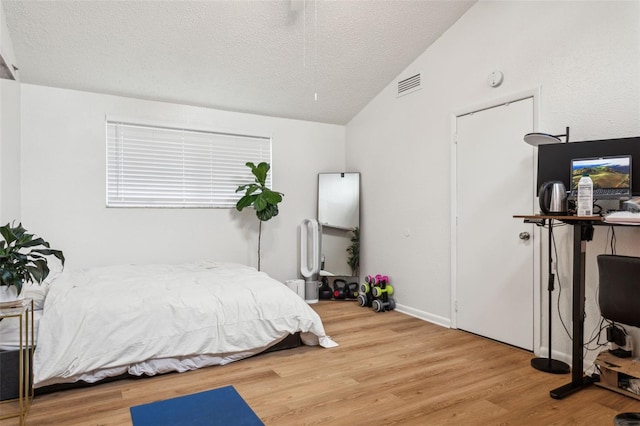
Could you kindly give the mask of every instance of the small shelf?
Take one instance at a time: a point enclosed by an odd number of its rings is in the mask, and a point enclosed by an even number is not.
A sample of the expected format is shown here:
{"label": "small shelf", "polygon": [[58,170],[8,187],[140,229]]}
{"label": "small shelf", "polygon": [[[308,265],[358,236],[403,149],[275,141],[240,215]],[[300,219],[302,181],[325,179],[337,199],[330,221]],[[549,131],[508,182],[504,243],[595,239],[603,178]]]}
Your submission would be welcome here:
{"label": "small shelf", "polygon": [[633,358],[620,358],[613,355],[607,351],[602,351],[596,359],[595,364],[600,368],[601,374],[600,381],[595,384],[599,386],[616,392],[632,398],[640,400],[640,394],[632,392],[620,387],[620,379],[625,377],[630,378],[636,378],[640,381],[640,362]]}
{"label": "small shelf", "polygon": [[26,421],[26,417],[34,395],[31,372],[34,347],[34,316],[33,318],[34,305],[32,299],[21,299],[14,302],[8,302],[0,303],[0,319],[6,320],[12,318],[19,321],[18,336],[19,346],[17,350],[18,354],[18,398],[5,400],[1,402],[0,419],[5,419],[15,417],[19,417],[19,424],[24,425]]}

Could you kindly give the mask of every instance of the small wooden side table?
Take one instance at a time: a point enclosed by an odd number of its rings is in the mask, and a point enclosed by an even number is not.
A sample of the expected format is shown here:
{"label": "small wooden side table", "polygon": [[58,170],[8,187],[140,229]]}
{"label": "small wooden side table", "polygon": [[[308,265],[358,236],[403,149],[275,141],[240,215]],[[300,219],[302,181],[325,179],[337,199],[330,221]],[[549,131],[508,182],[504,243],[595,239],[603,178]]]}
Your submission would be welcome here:
{"label": "small wooden side table", "polygon": [[5,320],[13,318],[19,321],[18,331],[20,335],[19,337],[18,360],[18,396],[17,398],[0,402],[0,419],[10,418],[19,416],[20,420],[20,425],[24,425],[26,421],[26,417],[34,395],[32,375],[32,363],[34,348],[34,305],[32,299],[27,298],[9,302],[0,303],[0,319]]}

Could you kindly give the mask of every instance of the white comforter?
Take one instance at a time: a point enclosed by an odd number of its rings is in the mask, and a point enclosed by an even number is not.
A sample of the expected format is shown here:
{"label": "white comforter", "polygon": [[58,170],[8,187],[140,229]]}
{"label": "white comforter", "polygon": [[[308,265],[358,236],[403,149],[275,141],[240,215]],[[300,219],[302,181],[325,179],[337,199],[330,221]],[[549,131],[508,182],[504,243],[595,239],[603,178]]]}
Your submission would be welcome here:
{"label": "white comforter", "polygon": [[292,333],[299,332],[305,345],[337,346],[325,333],[320,317],[302,299],[283,284],[252,268],[236,264],[207,261],[183,265],[126,265],[65,272],[52,284],[45,303],[34,359],[34,383],[36,387],[80,380],[93,381],[127,372],[134,374],[152,374],[173,370],[182,371],[206,365],[223,364],[258,353]]}

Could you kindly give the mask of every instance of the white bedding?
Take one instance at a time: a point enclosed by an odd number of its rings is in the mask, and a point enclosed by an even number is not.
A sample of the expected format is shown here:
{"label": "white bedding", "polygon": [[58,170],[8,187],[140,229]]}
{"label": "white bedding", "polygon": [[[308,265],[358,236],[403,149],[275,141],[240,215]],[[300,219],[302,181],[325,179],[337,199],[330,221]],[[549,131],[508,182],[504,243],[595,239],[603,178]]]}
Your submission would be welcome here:
{"label": "white bedding", "polygon": [[198,263],[181,265],[125,265],[64,272],[50,288],[44,307],[34,359],[34,387],[80,380],[93,381],[127,372],[134,374],[153,374],[172,370],[181,371],[206,365],[223,364],[258,353],[292,333],[300,332],[304,344],[331,347],[337,345],[325,333],[320,317],[298,296],[283,284],[252,268],[237,264],[206,261]]}
{"label": "white bedding", "polygon": [[[0,323],[0,350],[17,350],[20,346],[20,331],[19,333],[20,322],[19,318],[12,317],[10,318],[4,318]],[[34,322],[34,339],[37,335],[40,319],[42,315],[42,310],[34,310],[33,320]],[[24,337],[22,338],[26,339],[28,331],[27,329],[23,329]],[[29,321],[31,321],[31,317],[29,315]],[[32,339],[30,335],[28,339]],[[25,340],[23,340],[24,345]]]}

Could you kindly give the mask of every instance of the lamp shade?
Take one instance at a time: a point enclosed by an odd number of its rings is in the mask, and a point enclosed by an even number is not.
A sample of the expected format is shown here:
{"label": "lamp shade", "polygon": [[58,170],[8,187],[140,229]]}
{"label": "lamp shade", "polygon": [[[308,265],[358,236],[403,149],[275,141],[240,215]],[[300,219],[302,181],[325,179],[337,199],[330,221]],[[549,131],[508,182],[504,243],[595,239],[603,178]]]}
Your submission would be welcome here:
{"label": "lamp shade", "polygon": [[556,136],[550,134],[542,133],[529,133],[524,136],[524,141],[528,144],[536,147],[541,145],[561,143],[562,141]]}
{"label": "lamp shade", "polygon": [[566,127],[566,133],[559,135],[553,135],[545,133],[535,132],[526,134],[523,139],[528,144],[535,147],[542,145],[561,143],[562,141],[559,137],[565,137],[565,143],[569,143],[569,127]]}

